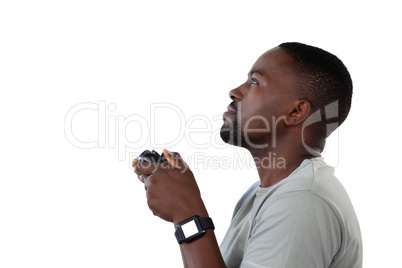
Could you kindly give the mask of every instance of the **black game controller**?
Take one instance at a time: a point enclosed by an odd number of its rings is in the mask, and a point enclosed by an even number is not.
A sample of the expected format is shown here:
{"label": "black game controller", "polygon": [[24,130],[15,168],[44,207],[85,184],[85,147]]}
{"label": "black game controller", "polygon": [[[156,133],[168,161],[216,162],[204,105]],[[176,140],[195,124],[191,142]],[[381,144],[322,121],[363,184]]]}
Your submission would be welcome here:
{"label": "black game controller", "polygon": [[163,152],[160,156],[155,150],[150,151],[148,150],[143,151],[141,154],[137,159],[139,161],[147,162],[162,163],[168,163],[166,159],[163,154]]}

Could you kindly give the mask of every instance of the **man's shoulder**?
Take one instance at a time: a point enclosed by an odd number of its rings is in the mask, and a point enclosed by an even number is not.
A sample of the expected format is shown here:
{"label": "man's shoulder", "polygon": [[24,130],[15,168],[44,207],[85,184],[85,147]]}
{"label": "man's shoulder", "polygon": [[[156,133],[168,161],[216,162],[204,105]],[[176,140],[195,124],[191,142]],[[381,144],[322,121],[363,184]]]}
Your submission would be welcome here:
{"label": "man's shoulder", "polygon": [[298,168],[292,172],[289,176],[273,186],[272,196],[277,196],[289,193],[306,191],[311,192],[325,200],[328,195],[338,194],[342,192],[346,194],[346,192],[342,185],[334,174],[334,168],[326,164],[321,156],[316,158],[308,159],[304,160]]}
{"label": "man's shoulder", "polygon": [[259,187],[260,183],[260,181],[257,181],[247,190],[239,200],[236,205],[234,211],[233,216],[236,215],[236,214],[239,210],[249,199],[253,197]]}
{"label": "man's shoulder", "polygon": [[[305,241],[314,241],[314,245],[328,249],[327,259],[331,262],[335,256],[336,267],[347,267],[343,264],[353,262],[357,263],[361,262],[362,253],[360,228],[352,205],[347,193],[334,174],[334,169],[326,164],[322,158],[315,158],[306,160],[286,178],[268,188],[261,188],[259,181],[253,184],[245,193],[236,207],[235,214],[238,210],[237,223],[246,225],[249,230],[246,234],[251,240],[247,243],[249,255],[244,258],[258,259],[261,254],[258,250],[266,245],[275,245],[278,250],[278,254],[283,254],[284,250],[295,248],[295,252],[299,252],[301,247],[305,248]],[[319,252],[318,249],[313,248],[309,251]],[[292,241],[291,247],[286,241]],[[251,256],[255,250],[256,256]]]}
{"label": "man's shoulder", "polygon": [[[349,216],[354,214],[353,206],[345,189],[335,176],[333,167],[327,165],[321,157],[310,159],[304,160],[299,167],[292,172],[289,176],[276,184],[266,188],[259,187],[260,181],[255,182],[243,195],[238,202],[234,211],[234,215],[239,211],[242,206],[253,201],[252,209],[259,209],[263,206],[266,208],[272,205],[277,206],[284,202],[289,203],[295,203],[300,202],[305,204],[313,202],[319,206],[326,207],[334,212],[337,218],[345,219],[345,215]],[[258,202],[250,200],[257,195]]]}
{"label": "man's shoulder", "polygon": [[357,220],[352,204],[346,191],[338,179],[334,176],[334,168],[326,164],[322,157],[317,158],[309,159],[304,160],[299,167],[292,172],[289,176],[271,187],[265,188],[260,188],[257,183],[253,184],[247,192],[243,196],[238,203],[236,211],[253,196],[257,193],[258,198],[258,202],[254,202],[253,209],[264,211],[268,209],[273,211],[288,210],[294,208],[300,209],[307,206],[311,206],[309,211],[313,211],[313,207],[327,212],[334,215],[340,222],[348,221],[348,217]]}
{"label": "man's shoulder", "polygon": [[234,211],[234,216],[240,208],[252,198],[254,197],[257,192],[261,195],[260,196],[264,195],[263,200],[272,199],[278,196],[290,193],[301,191],[310,191],[314,180],[314,164],[315,160],[308,159],[302,162],[300,166],[295,170],[286,178],[282,180],[276,184],[266,188],[261,188],[259,180],[251,185],[247,191],[242,195],[237,204]]}

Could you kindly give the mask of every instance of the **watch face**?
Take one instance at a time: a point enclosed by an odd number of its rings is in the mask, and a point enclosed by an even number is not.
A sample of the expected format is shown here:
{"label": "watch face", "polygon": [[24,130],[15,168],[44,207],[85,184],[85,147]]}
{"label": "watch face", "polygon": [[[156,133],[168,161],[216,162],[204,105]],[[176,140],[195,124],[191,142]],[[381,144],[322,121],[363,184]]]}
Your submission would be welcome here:
{"label": "watch face", "polygon": [[199,233],[198,227],[197,226],[195,220],[192,220],[188,222],[182,225],[181,224],[181,228],[183,232],[185,238],[188,238],[194,235]]}

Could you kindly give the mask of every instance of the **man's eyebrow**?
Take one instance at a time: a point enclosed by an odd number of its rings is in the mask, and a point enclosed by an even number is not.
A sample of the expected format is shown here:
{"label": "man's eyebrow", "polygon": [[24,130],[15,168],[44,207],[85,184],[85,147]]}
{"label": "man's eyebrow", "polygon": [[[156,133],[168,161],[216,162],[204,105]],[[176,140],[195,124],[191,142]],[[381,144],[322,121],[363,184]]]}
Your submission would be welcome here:
{"label": "man's eyebrow", "polygon": [[260,71],[256,70],[253,70],[249,72],[248,75],[248,76],[252,76],[255,72],[256,73],[260,75],[263,76],[263,75]]}

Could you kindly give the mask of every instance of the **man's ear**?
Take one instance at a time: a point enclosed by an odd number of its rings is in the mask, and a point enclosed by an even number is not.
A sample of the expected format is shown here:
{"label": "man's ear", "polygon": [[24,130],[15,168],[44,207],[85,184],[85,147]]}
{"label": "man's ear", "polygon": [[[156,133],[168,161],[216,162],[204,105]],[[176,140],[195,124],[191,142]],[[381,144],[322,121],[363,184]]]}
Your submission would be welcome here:
{"label": "man's ear", "polygon": [[284,121],[284,123],[288,126],[296,126],[302,124],[307,118],[310,114],[311,110],[311,105],[308,101],[302,100],[297,100],[292,107],[289,112]]}

